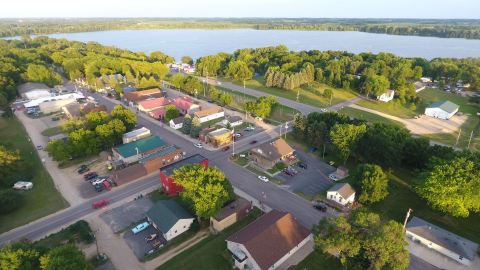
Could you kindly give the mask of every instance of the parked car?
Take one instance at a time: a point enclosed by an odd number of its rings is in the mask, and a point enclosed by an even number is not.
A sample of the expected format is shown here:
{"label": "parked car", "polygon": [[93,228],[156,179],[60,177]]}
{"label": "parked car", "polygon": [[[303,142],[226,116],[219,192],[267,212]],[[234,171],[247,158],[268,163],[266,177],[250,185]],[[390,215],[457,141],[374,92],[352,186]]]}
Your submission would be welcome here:
{"label": "parked car", "polygon": [[90,170],[87,165],[81,165],[78,170],[77,172],[80,174],[82,174]]}
{"label": "parked car", "polygon": [[291,171],[287,169],[284,169],[283,172],[284,173],[287,175],[291,176],[295,176],[295,174]]}
{"label": "parked car", "polygon": [[330,173],[328,177],[333,181],[337,181],[340,180],[335,173],[332,173],[331,175]]}
{"label": "parked car", "polygon": [[106,181],[107,178],[105,176],[104,178],[100,178],[96,179],[91,182],[93,186],[94,185],[101,184],[105,181]]}
{"label": "parked car", "polygon": [[92,204],[92,208],[95,209],[97,209],[105,206],[109,204],[110,204],[110,200],[106,199],[102,199],[102,200],[97,201]]}
{"label": "parked car", "polygon": [[107,190],[110,190],[112,186],[112,184],[107,180],[108,181],[103,181],[102,183],[103,187]]}
{"label": "parked car", "polygon": [[139,224],[133,228],[131,230],[133,234],[137,234],[144,230],[150,226],[150,223],[148,222],[144,222],[140,224]]}
{"label": "parked car", "polygon": [[256,144],[257,142],[257,140],[253,140],[249,143],[252,144]]}
{"label": "parked car", "polygon": [[32,182],[24,181],[17,181],[13,186],[14,189],[21,190],[29,190],[33,188],[33,184]]}
{"label": "parked car", "polygon": [[323,108],[321,108],[320,111],[325,113],[326,111],[327,113],[327,109]]}
{"label": "parked car", "polygon": [[227,151],[230,149],[230,146],[224,146],[226,147],[222,148],[222,151],[226,152]]}
{"label": "parked car", "polygon": [[97,177],[99,175],[95,172],[93,171],[88,173],[87,173],[83,175],[85,181],[88,181],[93,179]]}
{"label": "parked car", "polygon": [[318,210],[322,212],[326,212],[327,211],[327,207],[326,206],[321,204],[316,204],[318,205],[314,205],[313,207]]}
{"label": "parked car", "polygon": [[308,167],[306,163],[302,162],[301,161],[298,165],[299,167],[303,169],[307,169]]}
{"label": "parked car", "polygon": [[97,192],[100,192],[104,190],[104,185],[100,183],[101,184],[95,184],[94,187]]}
{"label": "parked car", "polygon": [[243,135],[240,133],[235,133],[234,136],[235,138],[239,138]]}
{"label": "parked car", "polygon": [[262,180],[264,182],[269,182],[269,179],[267,177],[263,176],[258,176],[258,179]]}
{"label": "parked car", "polygon": [[194,143],[194,146],[197,148],[203,148],[203,145],[200,143]]}
{"label": "parked car", "polygon": [[37,145],[36,148],[38,150],[43,150],[43,146],[39,145]]}

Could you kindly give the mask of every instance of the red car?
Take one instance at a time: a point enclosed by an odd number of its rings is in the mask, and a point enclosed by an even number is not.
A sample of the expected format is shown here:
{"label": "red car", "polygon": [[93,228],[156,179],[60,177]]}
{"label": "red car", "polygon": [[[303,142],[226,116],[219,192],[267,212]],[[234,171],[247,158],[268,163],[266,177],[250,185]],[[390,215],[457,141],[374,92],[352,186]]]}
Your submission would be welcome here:
{"label": "red car", "polygon": [[106,199],[102,199],[102,200],[95,202],[92,204],[92,208],[95,209],[101,208],[109,204],[110,204],[110,200]]}
{"label": "red car", "polygon": [[253,140],[249,143],[252,144],[256,144],[258,142],[255,140]]}

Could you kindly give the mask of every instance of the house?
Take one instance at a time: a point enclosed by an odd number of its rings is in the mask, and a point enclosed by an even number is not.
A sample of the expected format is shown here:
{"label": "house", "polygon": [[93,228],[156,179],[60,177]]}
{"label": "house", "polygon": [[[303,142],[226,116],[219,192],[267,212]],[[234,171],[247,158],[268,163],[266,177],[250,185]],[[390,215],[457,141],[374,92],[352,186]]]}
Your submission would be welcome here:
{"label": "house", "polygon": [[199,133],[199,135],[198,140],[202,142],[206,142],[207,138],[207,134],[211,132],[216,130],[218,128],[214,127],[205,127],[207,128],[203,128]]}
{"label": "house", "polygon": [[183,157],[183,151],[176,146],[172,145],[164,148],[161,150],[145,157],[139,159],[139,163],[144,166],[148,174],[152,173],[159,170],[161,168],[171,164],[179,160]]}
{"label": "house", "polygon": [[385,102],[389,102],[389,101],[393,100],[395,92],[396,91],[389,89],[391,90],[387,90],[387,92],[377,97],[377,100]]}
{"label": "house", "polygon": [[157,229],[161,232],[165,240],[169,241],[186,231],[190,230],[190,227],[194,220],[194,217],[183,208],[179,204],[172,200],[160,200],[153,206],[147,211],[146,215],[149,222]]}
{"label": "house", "polygon": [[89,113],[94,112],[107,111],[107,109],[105,105],[98,105],[92,102],[88,102],[82,106],[81,109],[82,114],[85,115]]}
{"label": "house", "polygon": [[136,129],[124,134],[123,134],[122,138],[123,144],[126,144],[135,141],[151,136],[151,132],[148,128],[144,127],[141,128],[137,129]]}
{"label": "house", "polygon": [[437,102],[433,103],[426,108],[425,111],[425,115],[436,118],[447,120],[457,113],[459,109],[458,105],[447,100],[448,101]]}
{"label": "house", "polygon": [[431,83],[432,81],[432,79],[428,77],[421,77],[420,80],[422,83]]}
{"label": "house", "polygon": [[163,167],[160,171],[160,181],[162,185],[163,192],[169,196],[175,196],[183,191],[183,187],[175,183],[173,176],[174,169],[175,170],[189,164],[200,164],[204,166],[204,167],[208,167],[208,159],[199,154],[194,155],[186,158],[173,163],[167,166]]}
{"label": "house", "polygon": [[221,128],[210,132],[205,136],[205,142],[211,144],[215,147],[219,147],[221,146],[230,144],[233,140],[233,131],[225,128]]}
{"label": "house", "polygon": [[247,216],[252,209],[252,202],[249,201],[243,198],[239,197],[234,201],[230,203],[224,207],[214,216],[210,218],[210,224],[211,228],[215,231],[220,232]]}
{"label": "house", "polygon": [[183,124],[184,118],[185,117],[181,116],[170,120],[169,123],[170,127],[177,130],[178,129],[182,128]]}
{"label": "house", "polygon": [[124,93],[123,97],[123,101],[130,107],[134,107],[141,101],[154,98],[158,98],[162,97],[162,95],[161,90],[157,88],[153,88],[153,89]]}
{"label": "house", "polygon": [[200,111],[194,112],[193,117],[199,119],[200,123],[204,123],[213,120],[225,117],[223,108],[216,106],[215,107],[211,107]]}
{"label": "house", "polygon": [[163,119],[165,115],[166,112],[164,108],[160,108],[149,112],[148,115],[153,118],[157,120]]}
{"label": "house", "polygon": [[70,119],[80,117],[81,115],[81,105],[77,103],[72,103],[62,107],[62,109],[63,113]]}
{"label": "house", "polygon": [[413,217],[406,226],[406,237],[414,242],[425,246],[463,265],[470,266],[477,256],[478,244],[454,234],[417,217]]}
{"label": "house", "polygon": [[222,121],[222,124],[226,126],[230,125],[230,127],[234,127],[239,126],[243,124],[243,120],[242,117],[238,116],[231,116],[229,117],[228,117]]}
{"label": "house", "polygon": [[153,136],[135,141],[112,148],[113,158],[118,161],[121,161],[126,164],[130,164],[139,161],[139,159],[159,151],[166,146],[166,142],[157,136]]}
{"label": "house", "polygon": [[187,114],[191,114],[195,112],[200,110],[200,106],[197,104],[193,103],[193,101],[191,98],[187,97],[178,97],[173,100],[173,104],[174,104],[181,114],[185,115]]}
{"label": "house", "polygon": [[355,200],[355,191],[351,186],[350,184],[346,183],[338,183],[333,186],[327,190],[327,200],[331,200],[344,206],[348,204],[352,204]]}
{"label": "house", "polygon": [[163,97],[159,97],[161,98],[156,98],[143,100],[138,102],[138,110],[146,113],[149,112],[159,109],[163,109],[166,105],[170,104],[170,102],[167,98]]}
{"label": "house", "polygon": [[283,162],[289,165],[296,161],[296,158],[294,154],[294,149],[288,145],[286,141],[281,138],[279,138],[273,141],[265,143],[257,147],[252,148],[250,151],[250,159],[254,162],[259,166],[265,169],[269,169],[275,166],[279,162]]}
{"label": "house", "polygon": [[239,231],[235,233],[226,239],[228,251],[232,254],[237,269],[273,270],[278,268],[286,270],[289,266],[287,261],[292,255],[301,256],[308,256],[307,251],[300,254],[294,254],[301,248],[314,239],[309,230],[295,219],[291,213],[283,212],[277,210],[273,210],[262,216]]}

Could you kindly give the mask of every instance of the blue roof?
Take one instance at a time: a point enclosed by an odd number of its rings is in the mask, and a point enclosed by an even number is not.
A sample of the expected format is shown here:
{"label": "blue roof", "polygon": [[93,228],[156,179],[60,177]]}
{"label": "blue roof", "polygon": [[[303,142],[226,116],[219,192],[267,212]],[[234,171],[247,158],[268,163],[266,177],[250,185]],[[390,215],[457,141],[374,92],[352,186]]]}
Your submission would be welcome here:
{"label": "blue roof", "polygon": [[161,139],[160,137],[156,136],[152,136],[147,138],[121,145],[115,148],[117,152],[121,154],[123,157],[127,158],[133,156],[137,154],[137,150],[138,148],[138,153],[142,153],[161,147],[166,145],[166,142]]}

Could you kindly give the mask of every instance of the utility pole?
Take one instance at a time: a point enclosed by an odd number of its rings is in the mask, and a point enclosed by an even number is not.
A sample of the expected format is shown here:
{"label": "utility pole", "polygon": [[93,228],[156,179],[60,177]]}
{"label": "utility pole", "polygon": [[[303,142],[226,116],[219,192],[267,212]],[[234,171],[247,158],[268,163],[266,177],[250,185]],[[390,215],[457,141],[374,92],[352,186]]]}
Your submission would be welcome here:
{"label": "utility pole", "polygon": [[459,141],[459,139],[461,134],[461,130],[460,128],[459,133],[456,140],[455,147],[456,147]]}
{"label": "utility pole", "polygon": [[299,102],[299,88],[297,91],[296,101]]}
{"label": "utility pole", "polygon": [[467,148],[468,151],[469,149],[473,135],[473,130],[472,130],[469,140]]}
{"label": "utility pole", "polygon": [[284,137],[285,135],[285,141],[287,139],[288,127],[288,122],[285,122],[285,132]]}
{"label": "utility pole", "polygon": [[233,139],[232,144],[232,158],[235,154],[235,137],[233,131],[232,133],[232,139],[233,137],[232,141]]}
{"label": "utility pole", "polygon": [[405,218],[403,227],[404,229],[405,230],[408,219],[410,216],[412,211],[413,211],[410,207],[408,210]]}

